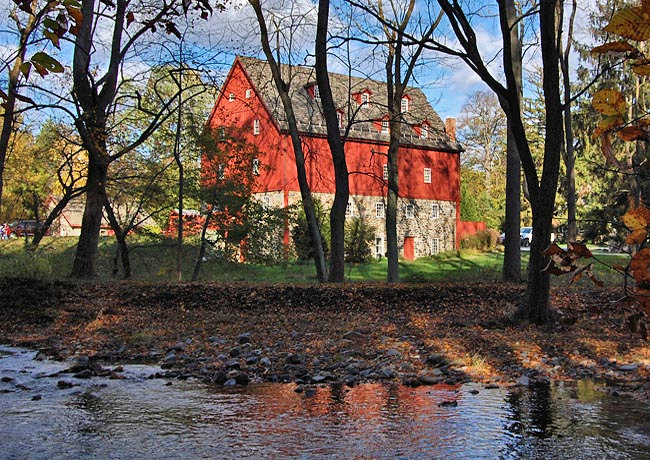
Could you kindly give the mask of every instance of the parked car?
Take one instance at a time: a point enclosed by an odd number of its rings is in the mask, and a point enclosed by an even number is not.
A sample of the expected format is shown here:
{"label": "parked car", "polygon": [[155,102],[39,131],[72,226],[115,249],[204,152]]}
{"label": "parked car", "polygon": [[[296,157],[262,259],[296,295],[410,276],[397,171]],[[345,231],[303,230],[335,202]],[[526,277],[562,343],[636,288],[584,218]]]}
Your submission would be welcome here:
{"label": "parked car", "polygon": [[[35,220],[20,220],[13,222],[9,225],[11,231],[10,237],[14,237],[33,236],[41,224]],[[49,228],[47,233],[45,234],[49,234]]]}
{"label": "parked car", "polygon": [[530,245],[532,241],[533,231],[532,227],[521,227],[520,231],[520,235],[521,245],[525,247],[531,246]]}

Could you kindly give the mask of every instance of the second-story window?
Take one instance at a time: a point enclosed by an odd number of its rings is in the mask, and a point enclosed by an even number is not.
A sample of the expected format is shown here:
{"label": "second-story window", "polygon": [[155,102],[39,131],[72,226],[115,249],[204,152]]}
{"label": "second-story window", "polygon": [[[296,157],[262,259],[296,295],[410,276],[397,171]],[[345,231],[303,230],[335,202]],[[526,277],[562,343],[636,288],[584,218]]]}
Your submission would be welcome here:
{"label": "second-story window", "polygon": [[219,139],[220,141],[224,141],[226,138],[226,131],[224,127],[220,127],[219,130]]}
{"label": "second-story window", "polygon": [[253,134],[255,135],[259,135],[260,133],[260,123],[259,119],[255,119],[253,123]]}
{"label": "second-story window", "polygon": [[235,97],[234,93],[229,93],[229,94],[228,98],[229,102],[233,102],[235,101]]}
{"label": "second-story window", "polygon": [[434,218],[438,218],[440,213],[440,208],[438,204],[432,204],[431,211],[431,217]]}
{"label": "second-story window", "polygon": [[246,89],[245,94],[246,99],[251,98],[252,94],[252,90],[250,89]]}
{"label": "second-story window", "polygon": [[381,123],[381,133],[384,134],[388,134],[390,129],[388,120],[382,120]]}
{"label": "second-story window", "polygon": [[258,176],[260,173],[260,163],[258,158],[254,158],[252,161],[252,171],[254,175]]}
{"label": "second-story window", "polygon": [[431,183],[431,169],[429,168],[424,168],[424,183]]}
{"label": "second-story window", "polygon": [[388,166],[389,165],[385,164],[383,166],[383,178],[384,180],[388,180]]}
{"label": "second-story window", "polygon": [[409,111],[409,99],[406,97],[402,97],[401,102],[401,113],[405,113]]}
{"label": "second-story window", "polygon": [[343,113],[338,111],[337,112],[337,121],[339,129],[342,129],[343,127]]}
{"label": "second-story window", "polygon": [[414,206],[413,204],[410,204],[406,205],[406,211],[405,209],[406,218],[410,219],[415,217],[415,211]]}

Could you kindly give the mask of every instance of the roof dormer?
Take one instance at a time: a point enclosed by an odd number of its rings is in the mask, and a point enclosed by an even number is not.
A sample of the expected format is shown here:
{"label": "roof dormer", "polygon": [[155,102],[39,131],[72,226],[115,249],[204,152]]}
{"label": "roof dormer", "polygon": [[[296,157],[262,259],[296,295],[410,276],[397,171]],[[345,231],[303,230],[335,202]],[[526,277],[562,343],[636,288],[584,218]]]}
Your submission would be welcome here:
{"label": "roof dormer", "polygon": [[310,83],[308,83],[305,87],[306,90],[309,96],[312,100],[320,100],[320,95],[318,85],[314,82]]}
{"label": "roof dormer", "polygon": [[363,106],[369,104],[371,101],[372,91],[370,91],[370,90],[366,88],[361,91],[356,93],[351,94],[353,98],[359,106]]}

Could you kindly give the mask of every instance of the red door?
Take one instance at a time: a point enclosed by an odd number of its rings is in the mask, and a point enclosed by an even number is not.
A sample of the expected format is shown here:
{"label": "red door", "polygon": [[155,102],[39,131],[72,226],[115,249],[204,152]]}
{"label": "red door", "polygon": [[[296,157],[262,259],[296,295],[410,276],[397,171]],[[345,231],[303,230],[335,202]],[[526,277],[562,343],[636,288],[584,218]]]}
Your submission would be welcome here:
{"label": "red door", "polygon": [[405,237],[404,240],[404,259],[410,261],[414,260],[414,237]]}

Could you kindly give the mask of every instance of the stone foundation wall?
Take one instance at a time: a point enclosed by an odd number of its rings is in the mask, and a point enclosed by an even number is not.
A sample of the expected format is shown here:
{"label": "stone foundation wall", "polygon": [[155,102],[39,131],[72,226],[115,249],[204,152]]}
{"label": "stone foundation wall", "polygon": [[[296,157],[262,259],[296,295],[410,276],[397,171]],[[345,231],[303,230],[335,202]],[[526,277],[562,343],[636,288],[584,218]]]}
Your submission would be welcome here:
{"label": "stone foundation wall", "polygon": [[[398,202],[398,241],[400,252],[403,256],[404,237],[413,237],[416,258],[454,249],[456,237],[456,203],[452,201],[409,199],[400,198]],[[377,205],[383,206],[383,216],[385,216],[386,198],[350,194],[350,213],[348,218],[361,217],[371,226],[375,228],[375,240],[372,250],[375,256],[385,256],[386,246],[385,217],[377,216]],[[257,193],[256,198],[272,207],[282,207],[284,201],[282,191]],[[313,197],[321,202],[325,210],[330,210],[334,198],[333,194],[314,193]],[[300,204],[301,196],[299,192],[289,192],[289,205]],[[433,211],[433,205],[437,205],[437,216]]]}

